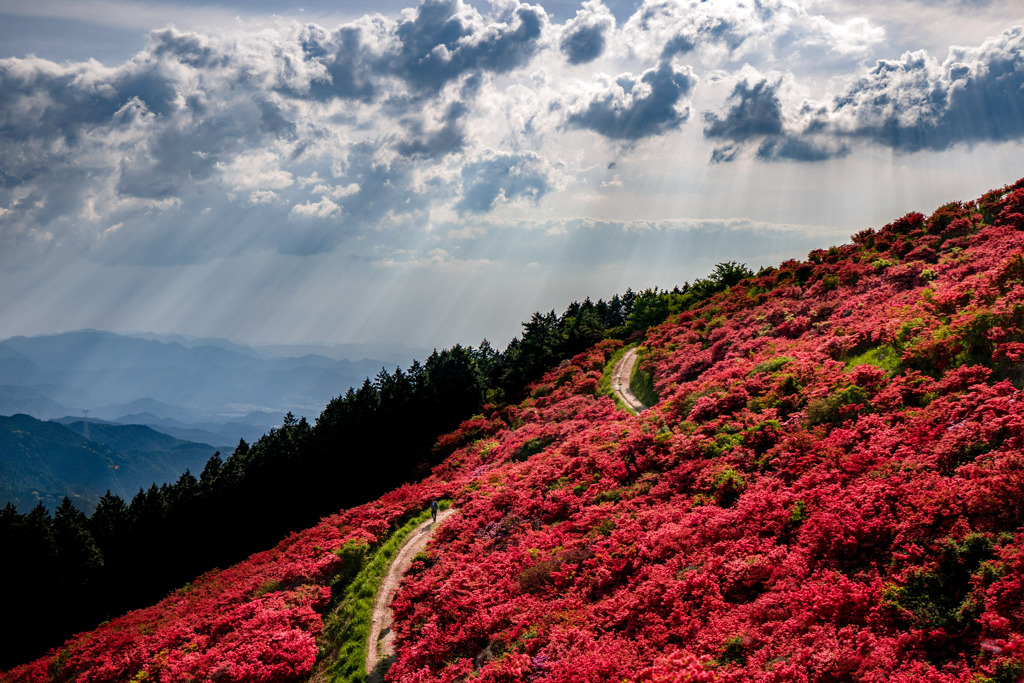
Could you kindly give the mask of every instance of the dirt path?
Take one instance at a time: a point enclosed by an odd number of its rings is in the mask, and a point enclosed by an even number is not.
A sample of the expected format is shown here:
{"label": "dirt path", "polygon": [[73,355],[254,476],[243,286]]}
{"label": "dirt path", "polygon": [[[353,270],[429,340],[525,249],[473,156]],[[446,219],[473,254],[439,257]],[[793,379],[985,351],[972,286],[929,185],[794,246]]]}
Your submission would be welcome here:
{"label": "dirt path", "polygon": [[366,661],[367,683],[383,683],[385,674],[395,659],[394,644],[394,634],[390,631],[393,618],[390,604],[404,575],[408,570],[415,556],[424,549],[438,526],[455,511],[450,508],[439,513],[436,522],[427,521],[414,531],[393,561],[386,576],[379,589],[376,597],[368,640]]}
{"label": "dirt path", "polygon": [[617,363],[613,369],[612,380],[612,388],[617,397],[635,412],[640,412],[648,408],[629,390],[630,380],[637,358],[637,348],[628,350]]}

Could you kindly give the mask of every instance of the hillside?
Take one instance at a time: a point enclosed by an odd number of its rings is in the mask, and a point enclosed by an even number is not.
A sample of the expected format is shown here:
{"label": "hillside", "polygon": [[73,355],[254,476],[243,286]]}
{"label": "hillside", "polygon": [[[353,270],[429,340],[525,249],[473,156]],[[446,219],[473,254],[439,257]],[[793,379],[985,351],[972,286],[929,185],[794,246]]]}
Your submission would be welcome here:
{"label": "hillside", "polygon": [[0,506],[11,503],[23,510],[29,510],[39,502],[54,510],[66,495],[81,509],[90,512],[107,490],[129,500],[139,489],[176,481],[187,468],[199,472],[216,450],[212,445],[177,439],[140,425],[115,425],[90,422],[86,433],[86,423],[78,421],[67,424],[41,421],[27,415],[18,414],[10,417],[0,416]]}
{"label": "hillside", "polygon": [[395,660],[388,681],[864,681],[1010,683],[1024,675],[1024,458],[1024,186],[1024,179],[972,202],[956,202],[855,235],[852,242],[762,271],[707,299],[667,298],[668,319],[648,331],[640,346],[637,381],[658,400],[638,416],[623,410],[601,388],[621,341],[604,341],[548,372],[519,404],[491,405],[437,442],[442,461],[426,479],[332,516],[231,568],[206,573],[150,608],[131,612],[67,642],[47,657],[0,675],[1,681],[281,680],[362,680],[366,672],[345,670],[341,660],[366,642],[354,606],[366,571],[391,536],[434,497],[450,499],[455,510],[415,562],[395,603]]}

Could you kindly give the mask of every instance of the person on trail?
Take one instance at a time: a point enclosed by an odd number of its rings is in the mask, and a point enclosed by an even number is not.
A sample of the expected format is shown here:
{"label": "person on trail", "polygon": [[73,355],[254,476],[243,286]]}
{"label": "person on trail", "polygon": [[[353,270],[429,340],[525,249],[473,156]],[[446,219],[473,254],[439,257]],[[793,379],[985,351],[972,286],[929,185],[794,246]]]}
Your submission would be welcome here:
{"label": "person on trail", "polygon": [[431,510],[432,519],[435,523],[436,521],[438,509],[438,503],[436,499],[432,501],[430,506]]}

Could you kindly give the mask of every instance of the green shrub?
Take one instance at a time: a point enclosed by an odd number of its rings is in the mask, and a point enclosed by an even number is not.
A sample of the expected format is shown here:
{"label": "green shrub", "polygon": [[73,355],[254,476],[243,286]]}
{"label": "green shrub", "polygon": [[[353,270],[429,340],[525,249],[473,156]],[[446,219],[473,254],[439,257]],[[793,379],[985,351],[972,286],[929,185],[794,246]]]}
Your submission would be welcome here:
{"label": "green shrub", "polygon": [[858,386],[851,386],[831,395],[814,399],[809,402],[805,412],[807,420],[809,426],[826,423],[837,424],[844,419],[845,413],[843,409],[847,406],[863,404],[867,403],[868,399],[863,389]]}
{"label": "green shrub", "polygon": [[284,582],[279,579],[272,579],[264,582],[254,593],[253,597],[257,598],[272,592],[275,592],[284,587]]}
{"label": "green shrub", "polygon": [[537,437],[528,440],[515,451],[511,457],[514,462],[523,462],[533,455],[539,453],[552,443],[552,439],[548,437]]}
{"label": "green shrub", "polygon": [[789,522],[795,525],[798,525],[806,519],[807,515],[805,502],[801,500],[797,500],[790,510]]}
{"label": "green shrub", "polygon": [[746,480],[742,473],[728,466],[726,466],[714,477],[711,484],[717,504],[723,507],[731,507],[736,501],[746,486]]}
{"label": "green shrub", "polygon": [[773,373],[779,370],[795,360],[795,358],[788,356],[778,356],[761,362],[755,365],[751,374],[766,373]]}
{"label": "green shrub", "polygon": [[741,635],[736,635],[729,638],[725,641],[720,649],[721,654],[718,658],[719,664],[728,664],[733,663],[743,667],[746,663],[747,655],[747,648],[745,644],[744,639]]}
{"label": "green shrub", "polygon": [[981,612],[980,602],[971,595],[972,577],[977,576],[980,584],[984,585],[986,576],[991,579],[996,573],[989,562],[994,553],[994,544],[986,534],[970,533],[959,543],[949,538],[941,543],[936,560],[928,569],[919,569],[910,573],[902,585],[889,584],[883,589],[882,604],[909,614],[912,624],[919,628],[940,628],[954,634],[971,627]]}

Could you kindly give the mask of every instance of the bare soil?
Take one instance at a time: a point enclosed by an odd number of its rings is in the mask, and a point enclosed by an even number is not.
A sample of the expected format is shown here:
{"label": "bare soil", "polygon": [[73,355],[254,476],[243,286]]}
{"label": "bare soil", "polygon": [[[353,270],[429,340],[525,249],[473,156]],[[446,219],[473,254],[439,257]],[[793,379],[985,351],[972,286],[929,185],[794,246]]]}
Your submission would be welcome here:
{"label": "bare soil", "polygon": [[640,412],[648,408],[630,390],[630,380],[637,358],[637,350],[634,348],[627,351],[614,366],[612,377],[612,389],[619,399],[636,412]]}

